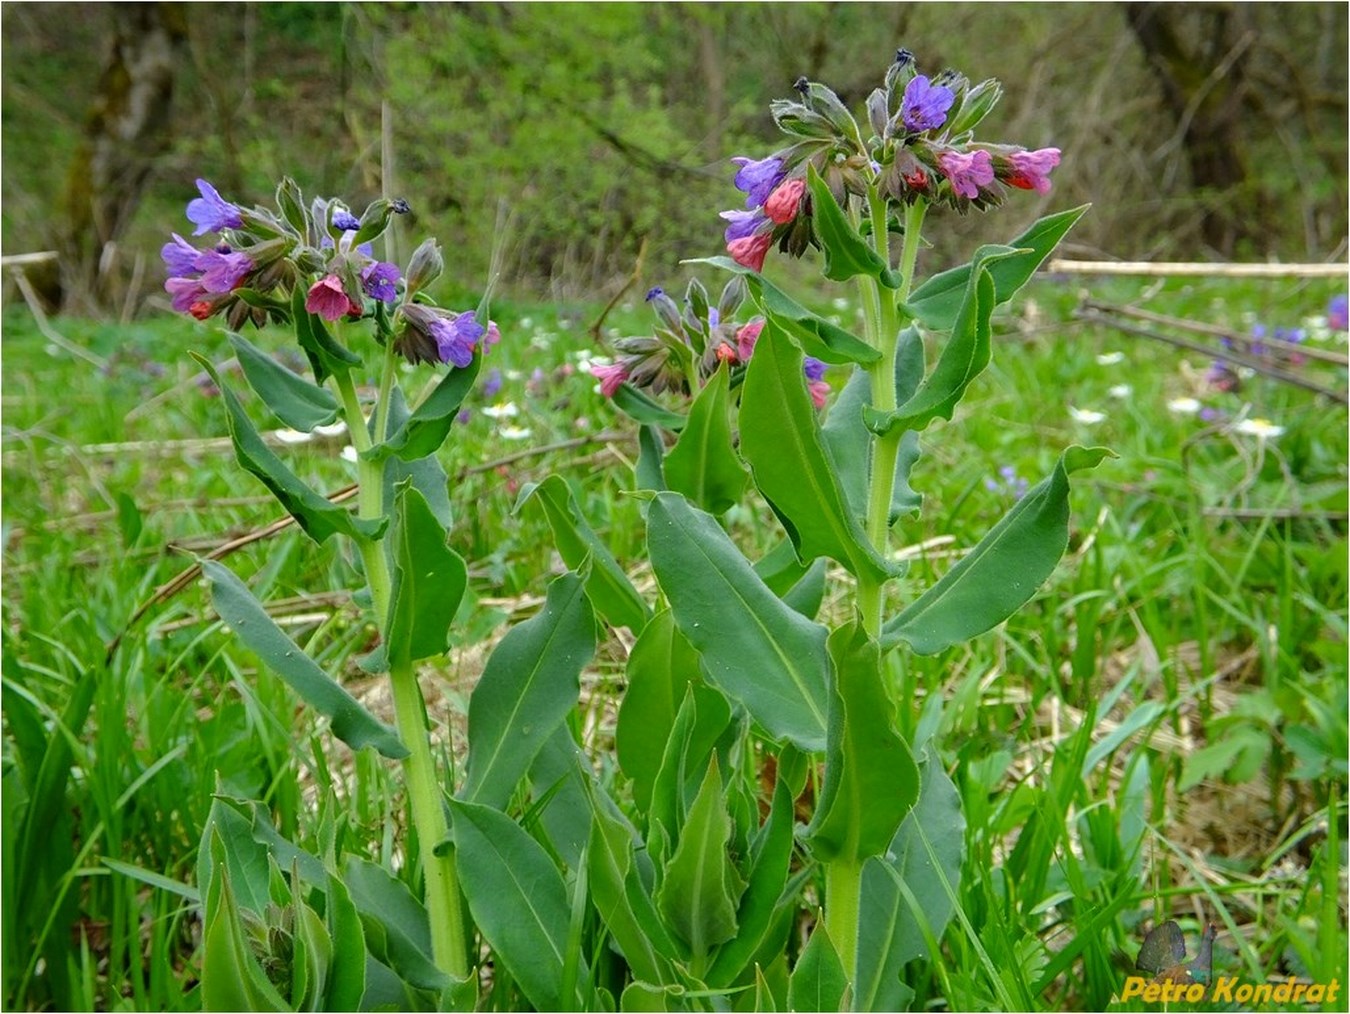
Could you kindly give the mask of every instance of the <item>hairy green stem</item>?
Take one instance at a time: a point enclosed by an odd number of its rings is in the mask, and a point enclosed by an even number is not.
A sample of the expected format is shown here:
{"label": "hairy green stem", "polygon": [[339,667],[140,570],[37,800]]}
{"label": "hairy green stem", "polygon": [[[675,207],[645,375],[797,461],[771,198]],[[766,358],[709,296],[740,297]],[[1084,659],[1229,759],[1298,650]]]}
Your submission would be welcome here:
{"label": "hairy green stem", "polygon": [[[435,966],[459,981],[468,975],[466,938],[454,855],[436,856],[434,849],[448,838],[448,828],[429,738],[425,704],[411,661],[397,661],[390,655],[390,680],[397,732],[409,753],[403,764],[414,824],[420,844]],[[382,637],[386,635],[391,592],[391,576],[382,540],[357,539]],[[384,517],[382,462],[358,457],[358,515],[366,520]],[[350,372],[343,371],[333,375],[355,450],[361,455],[373,446]],[[387,407],[394,366],[393,354],[387,348],[381,385],[381,399],[376,411],[376,437],[382,440],[387,424]]]}
{"label": "hairy green stem", "polygon": [[840,858],[825,865],[826,885],[825,925],[831,941],[840,959],[849,982],[854,982],[856,977],[857,946],[859,931],[862,863],[856,860]]}

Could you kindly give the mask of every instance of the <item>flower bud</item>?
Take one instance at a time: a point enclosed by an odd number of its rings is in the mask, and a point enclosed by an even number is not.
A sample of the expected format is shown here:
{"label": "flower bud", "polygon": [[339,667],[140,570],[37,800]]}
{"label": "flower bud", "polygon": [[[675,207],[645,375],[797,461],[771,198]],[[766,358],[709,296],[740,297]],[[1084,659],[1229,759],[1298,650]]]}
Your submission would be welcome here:
{"label": "flower bud", "polygon": [[683,325],[679,308],[669,296],[659,286],[648,291],[646,301],[670,330],[679,333],[683,331]]}
{"label": "flower bud", "polygon": [[293,179],[288,176],[283,178],[276,191],[276,202],[284,218],[301,237],[306,236],[308,231],[308,220],[304,210],[301,190]]}
{"label": "flower bud", "polygon": [[717,308],[720,319],[729,321],[743,303],[748,291],[744,276],[736,274],[724,287],[718,301]]}
{"label": "flower bud", "polygon": [[[353,241],[353,245],[358,245],[374,239],[381,235],[387,227],[390,218],[394,211],[394,202],[384,198],[379,198],[368,205],[360,220],[360,226]],[[406,208],[406,201],[402,204]]]}
{"label": "flower bud", "polygon": [[833,90],[823,84],[815,82],[808,82],[803,93],[806,102],[812,110],[825,118],[832,126],[838,135],[850,140],[856,138],[859,131],[855,119]]}
{"label": "flower bud", "polygon": [[878,88],[871,92],[866,102],[870,127],[875,135],[879,138],[884,137],[887,124],[890,119],[889,104],[889,93],[884,89]]}
{"label": "flower bud", "polygon": [[443,272],[444,264],[440,249],[434,238],[428,238],[416,250],[411,257],[407,272],[405,298],[409,299],[437,278]]}
{"label": "flower bud", "polygon": [[917,67],[913,54],[903,48],[897,50],[895,60],[887,72],[885,78],[885,85],[893,94],[902,92],[908,84],[918,73]]}
{"label": "flower bud", "polygon": [[796,218],[805,190],[805,183],[801,178],[785,180],[771,194],[764,204],[764,214],[776,224],[785,224]]}
{"label": "flower bud", "polygon": [[957,111],[952,117],[949,124],[950,134],[954,137],[972,129],[993,109],[1003,95],[1000,83],[995,79],[987,79],[966,92]]}
{"label": "flower bud", "polygon": [[774,100],[771,104],[771,113],[778,127],[786,133],[818,140],[832,140],[836,135],[836,129],[826,117],[814,111],[801,103],[789,100]]}

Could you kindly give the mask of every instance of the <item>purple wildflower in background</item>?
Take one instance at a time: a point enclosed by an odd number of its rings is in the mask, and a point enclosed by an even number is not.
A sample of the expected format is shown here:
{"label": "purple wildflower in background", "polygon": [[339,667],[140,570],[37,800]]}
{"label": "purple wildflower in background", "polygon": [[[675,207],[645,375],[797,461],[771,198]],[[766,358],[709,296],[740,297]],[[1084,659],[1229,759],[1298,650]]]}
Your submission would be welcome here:
{"label": "purple wildflower in background", "polygon": [[197,270],[195,263],[201,252],[190,244],[175,232],[171,242],[164,245],[161,251],[161,255],[170,276],[187,276]]}
{"label": "purple wildflower in background", "polygon": [[487,330],[476,321],[474,311],[465,311],[453,317],[437,317],[430,323],[429,332],[436,343],[441,361],[463,369],[471,363],[474,347]]}
{"label": "purple wildflower in background", "polygon": [[912,79],[906,87],[901,108],[901,119],[909,131],[921,131],[935,129],[943,125],[955,98],[953,91],[941,85],[933,85],[926,76],[921,75]]}
{"label": "purple wildflower in background", "polygon": [[200,283],[206,292],[219,293],[228,293],[239,287],[254,267],[253,261],[244,254],[230,251],[226,246],[224,249],[214,249],[203,252],[195,259],[194,267],[202,272]]}
{"label": "purple wildflower in background", "polygon": [[397,298],[396,284],[400,279],[400,271],[396,265],[386,262],[373,262],[361,270],[362,288],[372,298],[391,305]]}
{"label": "purple wildflower in background", "polygon": [[959,196],[969,199],[978,198],[980,187],[994,183],[995,176],[990,154],[986,151],[959,152],[954,150],[948,150],[940,153],[937,158],[939,168],[950,181],[953,189]]}
{"label": "purple wildflower in background", "polygon": [[1251,335],[1254,341],[1250,348],[1250,352],[1254,355],[1259,356],[1263,356],[1267,354],[1269,350],[1264,341],[1268,334],[1268,330],[1264,324],[1257,323],[1252,326]]}
{"label": "purple wildflower in background", "polygon": [[332,223],[334,227],[344,231],[353,231],[360,228],[360,219],[355,216],[345,209],[340,208],[335,210],[332,216]]}
{"label": "purple wildflower in background", "polygon": [[1015,500],[1019,500],[1028,492],[1029,486],[1028,481],[1018,475],[1015,467],[1011,465],[1005,465],[998,469],[999,480],[992,477],[985,477],[984,486],[991,492],[1009,494]]}
{"label": "purple wildflower in background", "polygon": [[770,157],[760,160],[753,160],[747,157],[737,156],[730,160],[739,166],[733,181],[737,189],[747,193],[746,208],[751,209],[762,206],[783,178],[783,165],[780,158]]}
{"label": "purple wildflower in background", "polygon": [[493,398],[501,391],[503,384],[503,377],[500,369],[494,366],[488,373],[481,387],[481,394],[486,398]]}
{"label": "purple wildflower in background", "polygon": [[202,179],[197,179],[196,184],[202,196],[189,202],[186,211],[187,218],[198,226],[193,234],[198,236],[211,232],[217,232],[226,228],[242,229],[243,223],[238,206],[224,200],[210,183]]}
{"label": "purple wildflower in background", "polygon": [[1331,330],[1342,331],[1350,330],[1350,298],[1343,293],[1332,298],[1329,304],[1327,314],[1327,325]]}
{"label": "purple wildflower in background", "polygon": [[466,424],[472,419],[472,410],[467,407],[460,409],[456,416],[456,421],[462,425]]}
{"label": "purple wildflower in background", "polygon": [[830,392],[830,387],[823,379],[827,367],[824,361],[808,356],[804,358],[803,370],[808,382],[808,392],[816,409],[824,408]]}

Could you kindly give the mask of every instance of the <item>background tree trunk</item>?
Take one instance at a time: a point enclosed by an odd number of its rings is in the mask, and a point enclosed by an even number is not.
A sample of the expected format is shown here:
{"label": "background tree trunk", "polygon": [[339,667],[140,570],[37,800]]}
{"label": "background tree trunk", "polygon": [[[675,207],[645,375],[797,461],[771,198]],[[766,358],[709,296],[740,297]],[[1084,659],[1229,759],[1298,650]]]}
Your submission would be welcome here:
{"label": "background tree trunk", "polygon": [[82,140],[68,172],[65,192],[67,217],[57,244],[62,257],[61,302],[66,307],[97,308],[108,300],[112,246],[124,234],[158,158],[167,150],[171,139],[170,112],[177,66],[187,42],[186,8],[173,3],[127,3],[108,5],[112,25],[109,48],[87,117]]}

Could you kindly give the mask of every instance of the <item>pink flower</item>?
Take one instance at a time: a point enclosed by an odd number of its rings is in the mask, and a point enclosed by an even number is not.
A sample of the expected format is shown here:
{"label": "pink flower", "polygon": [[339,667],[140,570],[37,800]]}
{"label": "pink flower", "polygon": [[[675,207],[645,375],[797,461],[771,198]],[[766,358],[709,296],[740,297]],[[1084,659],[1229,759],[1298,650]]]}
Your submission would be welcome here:
{"label": "pink flower", "polygon": [[337,275],[329,274],[310,287],[305,304],[307,312],[316,314],[328,322],[336,321],[348,314],[359,314],[362,309],[350,299]]}
{"label": "pink flower", "polygon": [[729,344],[720,343],[715,351],[715,356],[718,361],[733,364],[737,362],[737,353]]}
{"label": "pink flower", "polygon": [[622,364],[604,365],[592,364],[590,368],[592,374],[600,380],[601,392],[605,397],[613,397],[617,390],[628,378],[628,371]]}
{"label": "pink flower", "polygon": [[182,277],[169,277],[164,284],[165,290],[171,294],[173,310],[180,312],[190,312],[191,306],[207,294],[199,279]]}
{"label": "pink flower", "polygon": [[762,270],[765,257],[772,242],[772,236],[768,234],[762,234],[734,240],[728,244],[727,249],[735,261],[739,264],[757,272]]}
{"label": "pink flower", "polygon": [[1012,173],[1006,178],[1009,185],[1023,189],[1032,190],[1042,194],[1049,192],[1051,184],[1047,174],[1060,163],[1061,151],[1057,148],[1045,148],[1039,150],[1014,152],[1007,157]]}
{"label": "pink flower", "polygon": [[824,408],[831,389],[829,384],[823,380],[817,380],[808,382],[808,390],[815,408],[820,409]]}
{"label": "pink flower", "polygon": [[805,187],[804,181],[800,179],[792,179],[782,183],[773,191],[764,204],[763,209],[766,216],[776,224],[784,224],[791,221],[797,216]]}
{"label": "pink flower", "polygon": [[740,328],[736,335],[737,347],[737,356],[740,362],[744,363],[748,361],[753,352],[764,326],[765,322],[762,318],[751,321]]}
{"label": "pink flower", "polygon": [[940,153],[937,158],[939,168],[950,181],[954,190],[959,196],[970,199],[977,198],[981,187],[994,183],[995,175],[989,152],[981,150],[966,152],[948,150]]}

